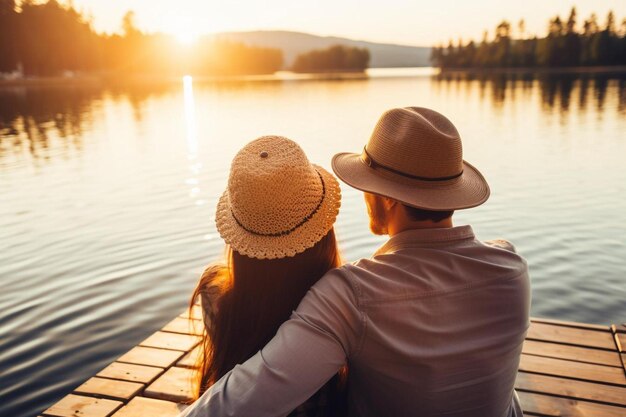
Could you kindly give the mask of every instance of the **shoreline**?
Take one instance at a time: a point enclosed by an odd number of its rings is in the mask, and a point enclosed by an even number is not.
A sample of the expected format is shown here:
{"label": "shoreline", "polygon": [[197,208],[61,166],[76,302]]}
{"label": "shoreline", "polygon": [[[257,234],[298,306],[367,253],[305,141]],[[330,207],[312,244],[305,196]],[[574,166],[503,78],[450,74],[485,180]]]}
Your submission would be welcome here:
{"label": "shoreline", "polygon": [[[25,87],[94,86],[104,86],[114,84],[179,84],[189,74],[182,74],[177,76],[169,75],[135,74],[130,75],[94,74],[87,74],[69,77],[63,76],[30,77],[7,79],[0,78],[0,88]],[[191,75],[195,82],[229,82],[272,81],[276,82],[308,80],[351,80],[368,78],[367,72],[331,72],[299,73],[288,71],[278,71],[271,74],[227,75]]]}
{"label": "shoreline", "polygon": [[[170,75],[145,75],[140,74],[126,75],[102,74],[85,74],[70,77],[61,76],[30,77],[7,79],[0,78],[0,88],[23,87],[50,87],[84,85],[97,86],[113,84],[161,84],[180,83],[182,78],[187,75],[174,76]],[[433,68],[434,72],[433,76],[466,75],[483,75],[506,74],[516,75],[567,74],[588,74],[599,75],[626,74],[626,66],[601,66],[597,67],[562,67],[556,68],[534,67],[508,68],[504,67],[492,68],[456,68],[418,67],[413,68]],[[303,73],[282,70],[271,74],[239,75],[193,75],[194,81],[208,82],[285,81],[318,80],[360,80],[369,78],[368,72],[343,72],[333,71],[325,72]],[[403,70],[407,67],[383,68],[392,69]],[[368,68],[368,70],[378,70],[382,68]]]}
{"label": "shoreline", "polygon": [[503,67],[483,68],[479,67],[469,68],[440,68],[440,75],[469,74],[626,74],[626,65],[621,65],[617,66],[591,66],[569,67]]}

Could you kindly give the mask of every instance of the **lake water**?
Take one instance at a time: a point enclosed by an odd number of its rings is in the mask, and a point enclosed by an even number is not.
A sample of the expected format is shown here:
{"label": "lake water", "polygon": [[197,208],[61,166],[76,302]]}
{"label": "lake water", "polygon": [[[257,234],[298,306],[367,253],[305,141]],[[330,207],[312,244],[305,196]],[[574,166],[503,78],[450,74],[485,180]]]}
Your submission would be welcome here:
{"label": "lake water", "polygon": [[[331,155],[340,151],[360,152],[381,112],[393,107],[414,105],[435,108],[450,117],[463,137],[465,159],[480,168],[492,186],[492,198],[483,206],[455,214],[456,224],[472,224],[480,239],[508,238],[529,261],[533,286],[532,315],[602,324],[626,322],[626,75],[569,75],[462,77],[432,75],[431,69],[371,70],[368,78],[344,80],[319,80],[288,76],[220,82],[187,79],[159,84],[51,87],[0,87],[0,416],[29,417],[38,413],[173,318],[184,308],[202,267],[220,255],[223,245],[213,225],[215,203],[225,186],[230,160],[245,143],[264,134],[280,134],[298,141],[312,160],[328,168]],[[343,206],[336,226],[343,253],[349,260],[369,256],[384,239],[370,235],[362,194],[343,185]]]}

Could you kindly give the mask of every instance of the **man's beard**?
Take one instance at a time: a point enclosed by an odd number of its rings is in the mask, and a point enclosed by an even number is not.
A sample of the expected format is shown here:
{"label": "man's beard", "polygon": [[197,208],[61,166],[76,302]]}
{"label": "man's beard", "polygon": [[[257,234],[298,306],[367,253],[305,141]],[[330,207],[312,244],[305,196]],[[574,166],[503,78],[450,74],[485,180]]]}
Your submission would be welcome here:
{"label": "man's beard", "polygon": [[367,204],[368,212],[370,219],[370,231],[376,235],[388,235],[386,213],[382,199],[377,197],[369,199]]}

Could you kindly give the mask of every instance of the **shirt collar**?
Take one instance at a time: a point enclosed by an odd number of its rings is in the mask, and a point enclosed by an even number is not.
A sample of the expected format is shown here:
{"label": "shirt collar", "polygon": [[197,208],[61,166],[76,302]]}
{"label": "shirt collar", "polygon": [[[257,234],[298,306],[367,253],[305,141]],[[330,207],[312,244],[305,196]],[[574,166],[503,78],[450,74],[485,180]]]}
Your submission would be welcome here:
{"label": "shirt collar", "polygon": [[407,230],[397,234],[392,237],[375,252],[374,256],[380,255],[408,247],[426,247],[444,244],[451,244],[456,241],[476,238],[470,225],[466,225],[449,228],[417,229]]}

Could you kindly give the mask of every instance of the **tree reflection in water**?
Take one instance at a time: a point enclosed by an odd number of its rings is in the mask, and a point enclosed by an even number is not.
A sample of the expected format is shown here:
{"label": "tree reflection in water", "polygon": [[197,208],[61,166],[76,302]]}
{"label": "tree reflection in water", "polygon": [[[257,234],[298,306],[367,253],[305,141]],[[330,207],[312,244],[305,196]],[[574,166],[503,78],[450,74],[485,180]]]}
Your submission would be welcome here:
{"label": "tree reflection in water", "polygon": [[443,72],[433,78],[435,85],[439,88],[452,85],[463,86],[469,94],[470,89],[477,84],[480,91],[479,96],[484,101],[486,92],[490,91],[490,98],[495,108],[500,107],[507,101],[515,101],[518,93],[525,94],[530,94],[536,83],[540,91],[542,107],[547,111],[557,109],[562,112],[569,112],[573,98],[579,110],[585,110],[592,102],[598,110],[603,111],[608,87],[615,83],[618,90],[618,111],[623,112],[626,107],[626,73],[599,74],[589,73],[535,73],[513,72]]}
{"label": "tree reflection in water", "polygon": [[133,109],[133,116],[137,122],[141,121],[143,105],[147,99],[172,91],[177,92],[178,84],[115,84],[83,83],[71,85],[22,87],[0,87],[0,158],[8,154],[26,151],[34,158],[45,160],[60,152],[64,154],[73,149],[80,152],[83,145],[83,132],[88,131],[93,119],[93,115],[106,97],[116,101],[128,101]]}

